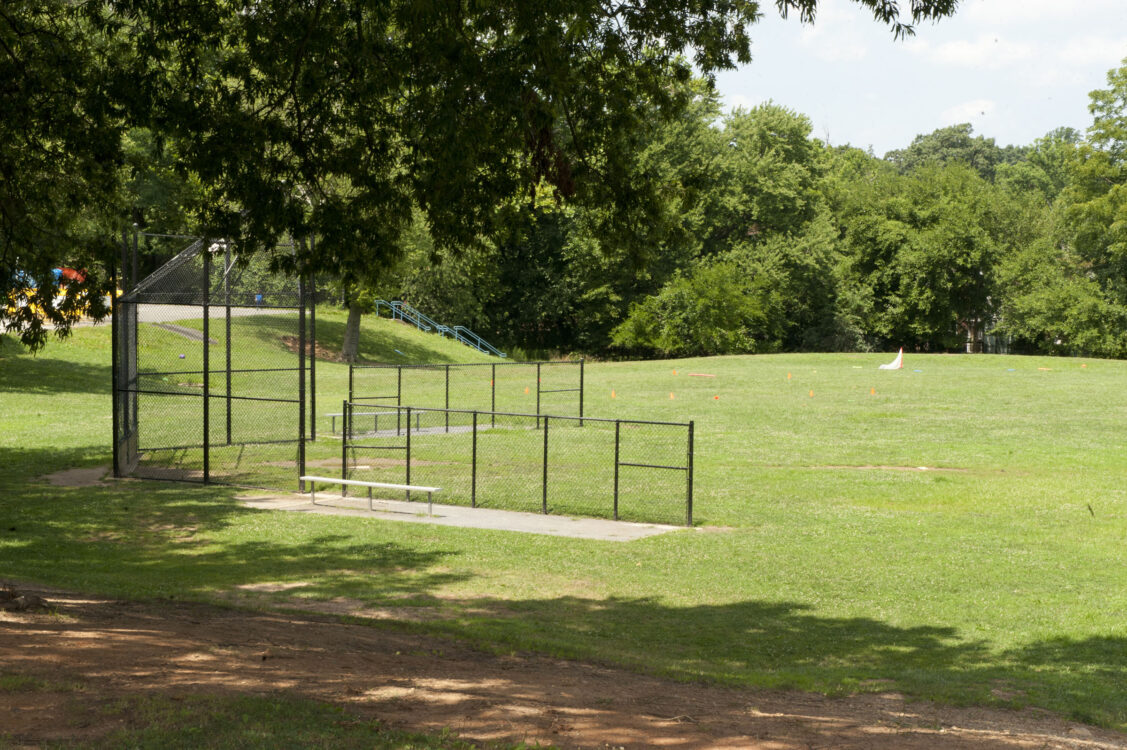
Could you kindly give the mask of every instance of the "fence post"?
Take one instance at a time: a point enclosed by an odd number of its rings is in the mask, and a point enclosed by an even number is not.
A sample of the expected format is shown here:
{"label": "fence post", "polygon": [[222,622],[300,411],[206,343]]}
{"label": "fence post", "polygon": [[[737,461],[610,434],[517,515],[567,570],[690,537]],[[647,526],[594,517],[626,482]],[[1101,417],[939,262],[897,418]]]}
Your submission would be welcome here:
{"label": "fence post", "polygon": [[[211,255],[206,238],[203,245],[204,258],[203,309],[202,337],[203,355],[203,481],[206,485],[210,480],[210,396],[209,323]],[[136,249],[134,256],[134,271],[136,268]],[[134,243],[136,248],[136,229],[134,235]]]}
{"label": "fence post", "polygon": [[[536,413],[538,417],[541,412],[541,363],[537,362],[536,365]],[[539,418],[537,421],[537,427],[539,427]]]}
{"label": "fence post", "polygon": [[[135,289],[138,282],[138,266],[139,244],[139,225],[136,223],[133,224],[132,266],[130,289]],[[205,252],[207,246],[205,240]]]}
{"label": "fence post", "polygon": [[124,226],[122,229],[122,241],[121,264],[117,278],[118,285],[114,289],[120,288],[123,294],[127,294],[131,291],[128,281],[129,240],[128,235],[128,231]]}
{"label": "fence post", "polygon": [[692,517],[693,513],[693,474],[694,470],[693,465],[694,443],[694,421],[690,421],[688,427],[687,454],[687,521],[686,525],[691,527],[693,523]]}
{"label": "fence post", "polygon": [[[309,359],[309,381],[308,385],[309,413],[309,432],[311,440],[316,441],[316,348],[317,344],[316,327],[316,288],[315,275],[311,274],[309,278],[309,288],[307,292],[307,305],[309,309],[309,336],[312,354]],[[312,250],[313,242],[311,237],[310,244]]]}
{"label": "fence post", "polygon": [[445,367],[445,404],[444,408],[446,409],[445,416],[445,431],[449,434],[449,419],[450,397],[450,366],[448,363]]}
{"label": "fence post", "polygon": [[[305,285],[300,276],[297,281],[298,287],[299,318],[298,325],[298,427],[298,461],[299,477],[306,474],[306,401],[307,397],[306,386],[306,361],[307,351],[306,328]],[[299,481],[299,490],[304,491],[304,482]]]}
{"label": "fence post", "polygon": [[585,385],[584,372],[585,360],[581,358],[580,363],[579,392],[579,408],[580,426],[582,427],[584,422],[583,418],[584,414],[584,389]]}
{"label": "fence post", "polygon": [[619,498],[620,476],[620,432],[621,420],[615,420],[615,446],[614,469],[613,508],[613,516],[616,521],[619,519]]}
{"label": "fence post", "polygon": [[231,446],[232,440],[232,382],[231,311],[229,281],[230,263],[230,247],[225,248],[224,263],[224,274],[223,278],[225,313],[225,334],[226,394],[226,444]]}
{"label": "fence post", "polygon": [[543,469],[542,492],[542,513],[547,515],[548,511],[547,499],[548,489],[548,419],[549,417],[545,416],[543,426]]}
{"label": "fence post", "polygon": [[119,299],[116,290],[120,282],[120,272],[111,265],[111,382],[112,404],[112,450],[113,476],[117,478],[122,477],[119,451],[120,435],[120,408],[121,401],[119,373],[120,361],[119,338],[121,325]]}
{"label": "fence post", "polygon": [[[411,407],[406,407],[406,459],[405,463],[406,479],[405,484],[411,485]],[[410,501],[410,491],[407,491],[406,496],[408,501]]]}
{"label": "fence post", "polygon": [[[342,427],[341,438],[342,442],[341,461],[341,479],[348,479],[348,450],[349,428],[349,400],[342,401]],[[347,485],[342,485],[342,497],[346,496]]]}
{"label": "fence post", "polygon": [[478,413],[475,409],[472,414],[472,443],[471,466],[471,507],[476,507],[476,476],[477,454],[477,427]]}
{"label": "fence post", "polygon": [[349,363],[348,376],[348,401],[354,401],[354,363]]}
{"label": "fence post", "polygon": [[495,427],[496,397],[496,388],[495,384],[496,378],[496,363],[491,364],[491,426]]}

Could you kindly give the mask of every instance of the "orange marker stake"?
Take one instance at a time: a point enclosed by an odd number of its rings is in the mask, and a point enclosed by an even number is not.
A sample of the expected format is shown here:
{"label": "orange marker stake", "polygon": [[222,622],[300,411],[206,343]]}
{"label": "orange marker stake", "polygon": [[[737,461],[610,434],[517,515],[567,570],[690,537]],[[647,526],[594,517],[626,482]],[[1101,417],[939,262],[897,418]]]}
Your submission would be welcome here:
{"label": "orange marker stake", "polygon": [[720,396],[716,395],[714,397],[715,400],[718,400]]}
{"label": "orange marker stake", "polygon": [[674,369],[672,372],[672,373],[675,377],[677,375],[677,371]]}
{"label": "orange marker stake", "polygon": [[616,398],[616,393],[613,389],[611,392],[611,398],[614,399]]}
{"label": "orange marker stake", "polygon": [[529,386],[524,388],[524,393],[527,394],[531,393],[530,392]]}
{"label": "orange marker stake", "polygon": [[870,390],[870,395],[875,395],[875,387],[872,387]]}
{"label": "orange marker stake", "polygon": [[788,381],[791,380],[792,376],[791,373],[788,372],[787,375],[787,379]]}
{"label": "orange marker stake", "polygon": [[814,394],[813,390],[810,390],[809,393],[809,397],[813,398]]}
{"label": "orange marker stake", "polygon": [[672,392],[670,392],[669,396],[670,400],[674,400],[674,393]]}

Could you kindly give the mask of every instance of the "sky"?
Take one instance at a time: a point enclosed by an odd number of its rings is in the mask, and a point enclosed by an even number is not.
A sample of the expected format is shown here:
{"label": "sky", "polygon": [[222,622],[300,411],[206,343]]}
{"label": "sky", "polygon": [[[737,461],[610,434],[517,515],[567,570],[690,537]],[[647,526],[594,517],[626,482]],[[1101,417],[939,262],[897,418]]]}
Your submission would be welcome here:
{"label": "sky", "polygon": [[908,146],[914,137],[956,123],[971,122],[976,134],[995,139],[997,145],[1027,145],[1056,127],[1068,126],[1084,132],[1091,123],[1088,93],[1107,86],[1107,73],[1127,58],[1127,0],[963,0],[954,16],[918,26],[914,37],[898,40],[864,8],[851,0],[821,0],[814,25],[803,25],[795,14],[783,21],[771,0],[762,0],[763,19],[751,29],[753,62],[717,75],[717,86],[726,109],[755,106],[768,100],[809,117],[814,136],[835,145],[851,144],[883,156],[887,151]]}

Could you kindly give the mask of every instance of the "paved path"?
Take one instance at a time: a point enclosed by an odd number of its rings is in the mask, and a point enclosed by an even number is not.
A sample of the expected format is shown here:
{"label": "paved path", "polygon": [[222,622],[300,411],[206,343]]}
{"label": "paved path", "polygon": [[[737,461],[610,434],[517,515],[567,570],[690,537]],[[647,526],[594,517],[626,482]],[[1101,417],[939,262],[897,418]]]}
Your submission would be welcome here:
{"label": "paved path", "polygon": [[685,529],[685,527],[549,515],[482,508],[433,504],[433,515],[427,516],[427,503],[372,499],[373,510],[369,510],[367,497],[343,497],[317,491],[317,505],[300,495],[244,496],[239,498],[245,506],[262,509],[362,517],[468,528],[503,530],[587,539],[624,542]]}

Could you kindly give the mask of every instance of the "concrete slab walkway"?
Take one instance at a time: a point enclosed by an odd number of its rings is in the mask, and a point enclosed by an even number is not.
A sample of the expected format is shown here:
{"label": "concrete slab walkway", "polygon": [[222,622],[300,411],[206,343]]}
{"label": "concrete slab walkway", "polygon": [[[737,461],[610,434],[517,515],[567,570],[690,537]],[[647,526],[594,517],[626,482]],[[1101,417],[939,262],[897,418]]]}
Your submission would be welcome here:
{"label": "concrete slab walkway", "polygon": [[684,529],[680,526],[638,523],[601,519],[579,518],[483,508],[434,504],[432,508],[433,515],[427,516],[427,503],[377,499],[371,501],[371,511],[367,497],[344,497],[318,491],[316,505],[304,496],[294,494],[265,496],[239,496],[239,500],[246,506],[259,509],[363,517],[391,521],[398,521],[470,528],[501,530],[598,540],[624,542]]}

